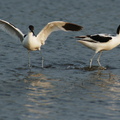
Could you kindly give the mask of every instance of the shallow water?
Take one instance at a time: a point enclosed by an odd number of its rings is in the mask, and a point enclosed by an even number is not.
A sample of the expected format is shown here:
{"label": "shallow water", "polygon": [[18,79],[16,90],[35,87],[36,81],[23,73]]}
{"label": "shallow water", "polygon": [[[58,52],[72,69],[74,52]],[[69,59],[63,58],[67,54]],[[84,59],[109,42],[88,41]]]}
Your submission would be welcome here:
{"label": "shallow water", "polygon": [[49,22],[56,20],[61,20],[76,23],[84,27],[83,31],[77,32],[63,32],[61,31],[52,33],[42,48],[42,52],[45,60],[44,63],[45,67],[43,70],[41,67],[41,59],[40,55],[38,51],[31,52],[31,61],[32,67],[31,72],[28,68],[27,62],[28,64],[27,50],[21,45],[20,41],[15,40],[8,35],[1,31],[0,32],[0,38],[1,42],[0,47],[0,94],[0,119],[3,120],[102,120],[120,120],[120,62],[119,47],[116,48],[110,51],[104,52],[101,58],[101,64],[108,69],[105,70],[99,69],[95,60],[93,61],[94,69],[90,70],[88,68],[89,64],[89,60],[94,53],[93,51],[76,42],[76,40],[72,37],[80,35],[99,33],[106,33],[115,34],[117,26],[120,24],[119,17],[120,17],[119,6],[120,1],[118,0],[101,1],[91,0],[92,1],[86,0],[61,0],[58,5],[58,1],[52,0],[51,1],[47,0],[26,1],[22,2],[19,0],[10,0],[8,1],[1,1],[0,8],[0,18],[6,20],[10,22],[19,28],[25,33],[27,33],[27,26],[31,24],[35,25],[35,32],[36,34]]}

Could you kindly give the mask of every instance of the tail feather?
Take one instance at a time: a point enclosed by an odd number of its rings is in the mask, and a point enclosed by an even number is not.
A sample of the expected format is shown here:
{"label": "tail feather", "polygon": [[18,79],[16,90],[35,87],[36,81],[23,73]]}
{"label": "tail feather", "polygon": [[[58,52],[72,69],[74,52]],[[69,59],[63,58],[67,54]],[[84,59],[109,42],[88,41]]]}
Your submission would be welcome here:
{"label": "tail feather", "polygon": [[74,38],[86,38],[86,36],[77,36]]}
{"label": "tail feather", "polygon": [[82,29],[83,27],[82,26],[71,23],[68,23],[68,22],[63,26],[62,26],[65,30],[70,31],[78,31]]}

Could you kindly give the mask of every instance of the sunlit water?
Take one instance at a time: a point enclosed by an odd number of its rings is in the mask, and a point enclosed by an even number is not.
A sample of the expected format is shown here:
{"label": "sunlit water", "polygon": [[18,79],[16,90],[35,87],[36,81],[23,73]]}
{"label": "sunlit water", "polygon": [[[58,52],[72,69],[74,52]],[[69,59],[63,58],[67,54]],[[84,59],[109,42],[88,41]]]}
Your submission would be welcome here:
{"label": "sunlit water", "polygon": [[48,39],[45,44],[42,48],[42,52],[45,60],[44,63],[45,67],[43,70],[41,67],[41,57],[38,51],[31,52],[31,61],[32,67],[31,72],[28,67],[28,63],[27,50],[23,48],[19,40],[15,40],[8,35],[1,31],[0,32],[0,69],[0,120],[119,120],[120,118],[120,51],[119,53],[120,48],[118,47],[111,51],[103,52],[103,55],[101,57],[101,64],[108,69],[104,70],[97,67],[97,63],[94,59],[93,64],[95,66],[93,70],[88,69],[89,63],[89,59],[93,56],[94,52],[76,42],[74,36],[86,34],[103,33],[108,33],[115,34],[117,26],[120,24],[119,0],[100,1],[92,0],[91,1],[87,0],[63,0],[59,1],[51,0],[43,0],[29,1],[27,0],[22,2],[19,0],[11,0],[7,1],[0,1],[0,18],[6,20],[10,22],[19,28],[26,34],[28,25],[33,24],[35,27],[35,32],[36,34],[49,22],[56,20],[62,20],[79,24],[85,28],[79,32],[54,32]]}

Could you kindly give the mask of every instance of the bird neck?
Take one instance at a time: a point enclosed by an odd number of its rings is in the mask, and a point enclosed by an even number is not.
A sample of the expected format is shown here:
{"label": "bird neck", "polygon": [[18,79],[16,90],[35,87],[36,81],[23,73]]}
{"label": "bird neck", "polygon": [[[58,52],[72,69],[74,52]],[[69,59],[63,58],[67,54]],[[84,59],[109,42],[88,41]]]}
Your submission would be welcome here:
{"label": "bird neck", "polygon": [[118,33],[116,34],[120,34],[120,25],[119,25],[116,32]]}
{"label": "bird neck", "polygon": [[120,38],[120,34],[117,34],[117,37]]}
{"label": "bird neck", "polygon": [[31,35],[36,36],[34,32],[35,31],[29,31],[28,34],[30,35],[33,34]]}
{"label": "bird neck", "polygon": [[36,36],[34,32],[35,31],[32,32],[34,36]]}

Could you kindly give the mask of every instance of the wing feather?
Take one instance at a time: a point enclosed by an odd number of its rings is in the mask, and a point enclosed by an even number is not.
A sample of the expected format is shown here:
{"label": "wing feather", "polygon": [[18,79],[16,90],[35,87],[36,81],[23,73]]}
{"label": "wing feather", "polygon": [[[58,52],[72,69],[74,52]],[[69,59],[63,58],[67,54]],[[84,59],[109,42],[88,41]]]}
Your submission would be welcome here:
{"label": "wing feather", "polygon": [[93,42],[107,42],[112,39],[112,36],[105,34],[97,34],[93,35],[89,35],[83,36],[78,36],[75,38],[80,38],[84,41]]}
{"label": "wing feather", "polygon": [[0,19],[0,29],[7,33],[11,36],[17,39],[20,39],[21,43],[23,41],[24,35],[20,30],[10,23],[6,21]]}
{"label": "wing feather", "polygon": [[62,21],[52,21],[54,22],[49,22],[39,33],[37,36],[37,39],[42,43],[40,44],[44,45],[46,40],[51,33],[55,31],[61,30],[66,31],[77,31],[82,29],[82,27],[78,25],[75,24]]}

